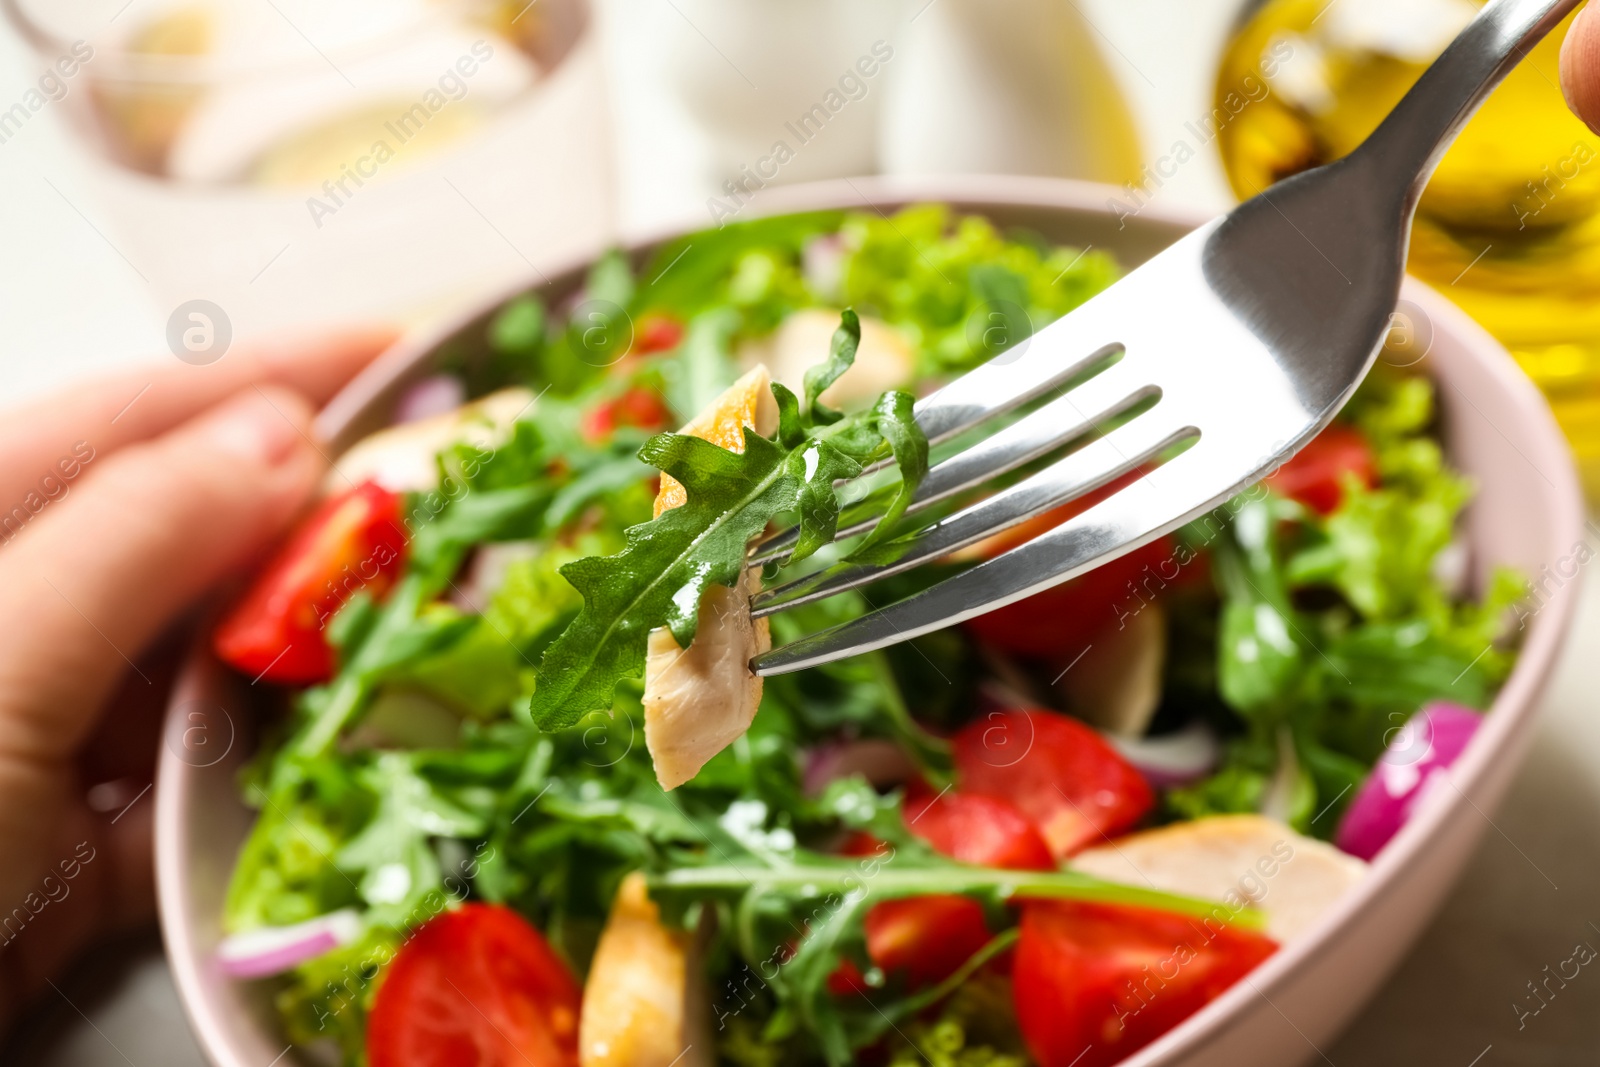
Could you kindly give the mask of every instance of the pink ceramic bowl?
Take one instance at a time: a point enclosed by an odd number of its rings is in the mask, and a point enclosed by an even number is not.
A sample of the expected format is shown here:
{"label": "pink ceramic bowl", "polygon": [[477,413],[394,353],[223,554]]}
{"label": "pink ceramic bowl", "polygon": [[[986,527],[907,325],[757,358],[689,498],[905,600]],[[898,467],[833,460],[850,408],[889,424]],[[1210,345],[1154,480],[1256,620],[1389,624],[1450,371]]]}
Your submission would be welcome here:
{"label": "pink ceramic bowl", "polygon": [[[1309,934],[1276,955],[1206,1008],[1126,1062],[1129,1067],[1281,1067],[1314,1059],[1385,979],[1426,924],[1465,863],[1524,755],[1538,699],[1567,631],[1576,593],[1571,556],[1583,532],[1581,498],[1568,451],[1543,400],[1497,342],[1441,297],[1411,282],[1402,309],[1415,351],[1439,382],[1447,446],[1455,464],[1475,480],[1479,493],[1465,520],[1473,571],[1480,578],[1496,565],[1513,565],[1532,577],[1551,575],[1542,604],[1528,621],[1521,660],[1450,777],[1455,789],[1439,790],[1377,858],[1368,875]],[[190,659],[174,695],[157,786],[156,846],[161,919],[176,981],[201,1045],[218,1067],[263,1067],[297,1062],[277,1028],[262,985],[227,980],[215,961],[224,888],[251,816],[239,802],[234,773],[247,754],[253,710],[250,690],[200,650]],[[1021,178],[970,178],[909,182],[861,180],[766,191],[751,214],[827,208],[892,210],[907,203],[934,199],[990,218],[1003,227],[1023,226],[1055,241],[1112,250],[1130,268],[1199,222],[1151,208],[1122,220],[1107,205],[1117,190],[1081,183]],[[321,415],[321,431],[340,448],[387,423],[403,388],[429,371],[443,354],[482,351],[485,325],[507,294],[443,330],[401,342],[346,388]],[[542,294],[554,302],[578,287],[584,264],[554,273]]]}

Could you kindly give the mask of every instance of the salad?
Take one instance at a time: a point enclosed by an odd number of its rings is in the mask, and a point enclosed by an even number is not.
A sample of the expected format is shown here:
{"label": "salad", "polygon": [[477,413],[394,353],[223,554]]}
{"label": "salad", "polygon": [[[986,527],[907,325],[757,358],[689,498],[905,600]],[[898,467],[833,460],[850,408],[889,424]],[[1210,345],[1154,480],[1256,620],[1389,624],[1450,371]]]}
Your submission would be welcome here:
{"label": "salad", "polygon": [[[913,398],[1079,305],[1117,277],[1114,260],[923,204],[888,216],[835,212],[757,220],[679,239],[637,266],[616,252],[595,263],[580,294],[554,307],[523,295],[488,322],[481,352],[447,349],[441,371],[406,394],[396,423],[341,456],[321,502],[216,625],[219,658],[274,691],[279,707],[240,786],[257,816],[231,876],[219,965],[238,980],[261,981],[305,1060],[377,1067],[852,1063],[1080,1067],[1114,1063],[1163,1034],[1308,928],[1357,879],[1440,769],[1464,746],[1516,655],[1504,620],[1522,585],[1508,573],[1471,596],[1455,522],[1472,491],[1441,454],[1430,381],[1380,364],[1335,424],[1264,482],[1178,531],[1060,586],[948,630],[765,682],[747,670],[752,656],[940,580],[1075,514],[1118,486],[874,585],[753,619],[750,593],[856,562],[892,559],[928,520],[971,503],[963,497],[907,517],[914,487],[947,450],[929,446],[911,416]],[[790,547],[752,564],[752,548],[792,523]]]}

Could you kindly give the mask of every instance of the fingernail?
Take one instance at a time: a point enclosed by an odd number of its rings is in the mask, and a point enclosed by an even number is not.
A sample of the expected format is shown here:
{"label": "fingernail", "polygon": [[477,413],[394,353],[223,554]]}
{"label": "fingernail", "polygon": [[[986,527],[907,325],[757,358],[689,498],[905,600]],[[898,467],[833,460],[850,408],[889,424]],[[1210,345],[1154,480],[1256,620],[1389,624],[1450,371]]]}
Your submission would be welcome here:
{"label": "fingernail", "polygon": [[206,433],[210,445],[219,451],[255,463],[273,465],[288,455],[302,438],[302,432],[295,418],[302,413],[303,403],[288,395],[276,400],[259,389],[223,404],[210,418]]}

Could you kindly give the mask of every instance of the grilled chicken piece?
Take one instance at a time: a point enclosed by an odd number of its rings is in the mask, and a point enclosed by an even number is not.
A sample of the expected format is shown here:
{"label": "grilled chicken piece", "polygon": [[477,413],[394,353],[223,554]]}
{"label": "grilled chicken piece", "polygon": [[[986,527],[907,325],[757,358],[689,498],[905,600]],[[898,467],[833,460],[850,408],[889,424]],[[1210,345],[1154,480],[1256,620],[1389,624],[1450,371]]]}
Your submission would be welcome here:
{"label": "grilled chicken piece", "polygon": [[[662,788],[671,789],[691,779],[710,758],[747,731],[759,706],[763,681],[747,669],[750,659],[771,648],[768,622],[750,618],[748,603],[757,578],[748,571],[738,587],[712,586],[699,607],[697,634],[688,650],[681,648],[666,627],[650,634],[645,671],[644,728],[646,743]],[[735,452],[744,451],[743,427],[750,426],[765,436],[776,431],[777,412],[766,367],[757,367],[742,377],[682,430]],[[687,501],[683,486],[665,474],[655,504],[656,515]]]}
{"label": "grilled chicken piece", "polygon": [[1092,645],[1094,651],[1060,675],[1055,685],[1072,710],[1103,731],[1126,739],[1144,736],[1160,703],[1167,642],[1166,612],[1159,603],[1149,603],[1121,623],[1108,624],[1095,635]]}
{"label": "grilled chicken piece", "polygon": [[1367,863],[1326,843],[1299,834],[1283,823],[1258,815],[1217,815],[1120,837],[1116,841],[1080,852],[1069,861],[1072,869],[1110,881],[1225,902],[1231,907],[1255,906],[1266,914],[1266,934],[1283,945],[1306,932],[1367,871]]}
{"label": "grilled chicken piece", "polygon": [[423,491],[437,488],[439,477],[436,455],[453,444],[464,443],[475,445],[487,456],[508,438],[513,423],[533,408],[534,394],[526,388],[514,387],[498,391],[450,412],[386,428],[360,440],[337,459],[335,469],[330,471],[325,486],[329,491],[372,480],[392,491],[412,490]]}
{"label": "grilled chicken piece", "polygon": [[691,934],[666,928],[648,894],[643,876],[636,871],[624,878],[598,943],[584,988],[579,1026],[579,1067],[704,1067],[712,1062],[709,1028],[709,1004],[703,984],[698,940]]}

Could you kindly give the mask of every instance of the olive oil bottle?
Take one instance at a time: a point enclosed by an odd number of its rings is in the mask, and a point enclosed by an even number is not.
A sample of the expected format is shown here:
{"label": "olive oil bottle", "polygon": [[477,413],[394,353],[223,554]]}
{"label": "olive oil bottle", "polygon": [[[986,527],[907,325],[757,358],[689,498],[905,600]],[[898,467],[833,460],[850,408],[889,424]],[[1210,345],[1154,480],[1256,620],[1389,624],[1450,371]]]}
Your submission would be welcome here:
{"label": "olive oil bottle", "polygon": [[[1558,55],[1571,17],[1522,60],[1484,105],[1439,164],[1420,202],[1413,229],[1408,270],[1450,298],[1503,342],[1548,397],[1576,452],[1591,498],[1600,499],[1600,140],[1567,110],[1559,87]],[[1283,177],[1348,154],[1368,135],[1481,5],[1471,0],[1264,0],[1244,21],[1225,50],[1216,86],[1219,103],[1231,93],[1253,100],[1218,133],[1223,164],[1236,195],[1247,198]]]}

